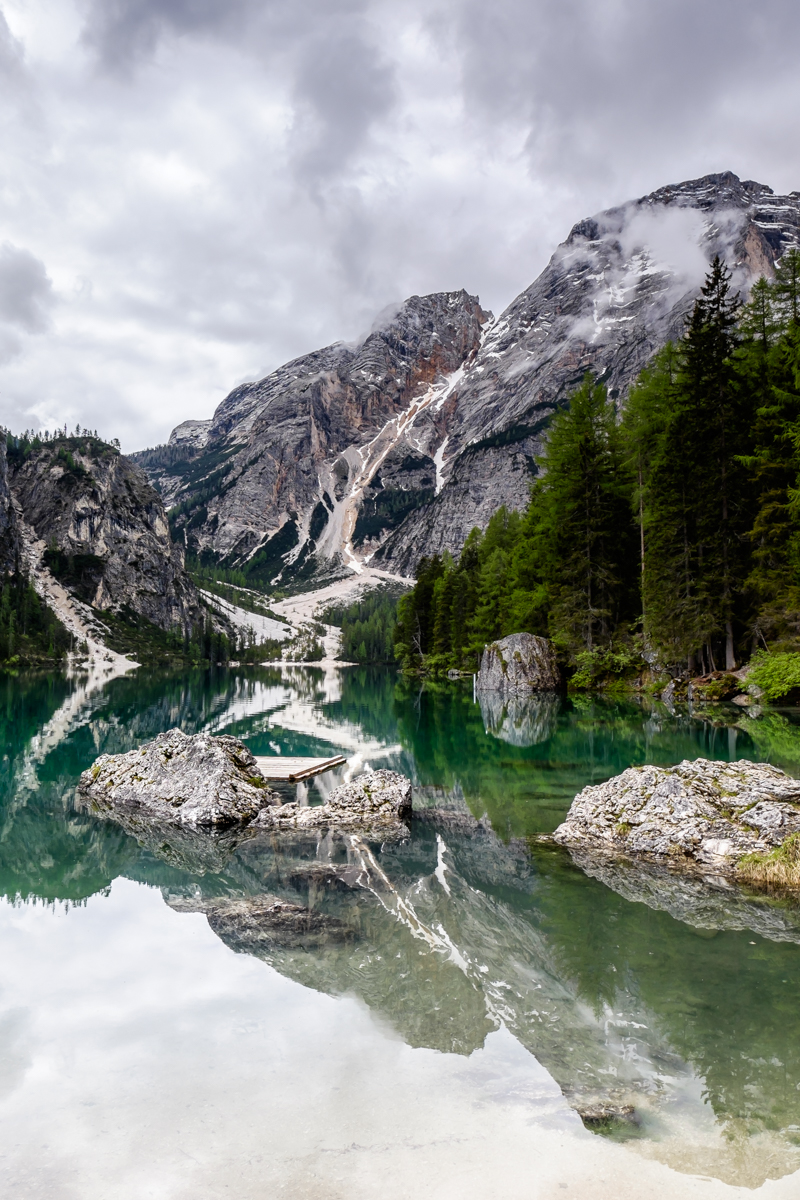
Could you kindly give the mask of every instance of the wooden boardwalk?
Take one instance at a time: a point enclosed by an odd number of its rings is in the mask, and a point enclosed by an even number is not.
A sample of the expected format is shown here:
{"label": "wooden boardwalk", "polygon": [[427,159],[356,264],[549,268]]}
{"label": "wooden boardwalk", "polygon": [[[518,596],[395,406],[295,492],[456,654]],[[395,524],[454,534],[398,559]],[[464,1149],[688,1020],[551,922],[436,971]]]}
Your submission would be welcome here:
{"label": "wooden boardwalk", "polygon": [[296,757],[284,756],[255,756],[259,769],[266,780],[277,782],[298,782],[309,778],[328,770],[345,764],[347,760],[342,754],[327,758]]}

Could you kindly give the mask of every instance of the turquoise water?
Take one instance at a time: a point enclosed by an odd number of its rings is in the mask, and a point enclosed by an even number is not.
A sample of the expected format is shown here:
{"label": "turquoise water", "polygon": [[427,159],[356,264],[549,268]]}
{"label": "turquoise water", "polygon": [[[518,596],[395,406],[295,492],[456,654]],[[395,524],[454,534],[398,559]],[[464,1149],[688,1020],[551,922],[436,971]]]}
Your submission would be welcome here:
{"label": "turquoise water", "polygon": [[[355,1196],[550,1196],[572,1188],[587,1197],[725,1195],[765,1187],[770,1197],[800,1195],[800,912],[787,902],[584,861],[534,839],[558,825],[577,790],[639,762],[670,763],[689,757],[768,759],[800,775],[800,716],[790,710],[753,715],[728,705],[697,713],[638,702],[543,699],[524,706],[478,705],[462,683],[420,687],[379,669],[296,669],[166,675],[141,671],[102,685],[63,678],[7,678],[0,683],[3,752],[0,806],[0,1193],[14,1197]],[[308,799],[319,803],[345,772],[386,765],[412,776],[419,816],[406,843],[391,845],[234,833],[130,835],[118,824],[84,813],[73,802],[77,777],[99,753],[124,751],[175,726],[236,734],[257,754],[347,754],[348,768],[319,778]],[[314,912],[300,931],[267,927],[257,914],[277,897]]]}

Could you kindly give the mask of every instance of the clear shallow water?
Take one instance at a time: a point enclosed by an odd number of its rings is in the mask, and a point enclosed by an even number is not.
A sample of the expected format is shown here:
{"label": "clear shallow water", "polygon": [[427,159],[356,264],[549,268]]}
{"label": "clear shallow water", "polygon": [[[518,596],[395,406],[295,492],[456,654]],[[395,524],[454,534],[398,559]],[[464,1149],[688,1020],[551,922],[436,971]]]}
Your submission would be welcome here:
{"label": "clear shallow water", "polygon": [[[547,702],[515,710],[476,706],[461,685],[413,689],[386,672],[303,670],[174,676],[136,674],[94,690],[66,680],[7,679],[0,692],[4,739],[0,820],[0,1194],[18,1197],[386,1197],[729,1196],[750,1188],[778,1198],[800,1195],[800,918],[792,907],[725,891],[679,887],[669,879],[581,869],[564,853],[526,840],[556,827],[578,788],[639,762],[671,763],[688,756],[768,758],[800,775],[800,727],[789,712],[754,720],[731,707],[704,717],[627,703]],[[408,843],[385,847],[252,836],[137,838],[74,807],[76,777],[98,753],[123,751],[174,725],[237,734],[257,753],[316,753],[344,749],[356,770],[365,763],[397,767],[415,779],[415,806],[445,812],[436,821],[416,820]],[[258,906],[275,897],[314,908],[316,925],[291,935],[258,924]],[[613,1122],[598,1135],[579,1118],[599,1105],[634,1105],[636,1123]],[[309,798],[320,801],[337,779],[325,776]]]}

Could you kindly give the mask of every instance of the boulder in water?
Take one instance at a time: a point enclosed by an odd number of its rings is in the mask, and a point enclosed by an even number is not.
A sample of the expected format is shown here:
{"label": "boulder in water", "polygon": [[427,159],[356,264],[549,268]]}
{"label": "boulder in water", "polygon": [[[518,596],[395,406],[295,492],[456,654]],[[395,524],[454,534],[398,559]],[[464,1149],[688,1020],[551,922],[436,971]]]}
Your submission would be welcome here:
{"label": "boulder in water", "polygon": [[[555,830],[554,841],[571,848],[592,848],[613,854],[639,857],[713,874],[731,874],[755,880],[754,860],[769,856],[800,831],[800,782],[772,765],[744,760],[727,763],[698,759],[667,768],[648,766],[631,768],[600,785],[586,787],[575,797],[565,821]],[[748,856],[755,856],[748,865],[741,861]]]}
{"label": "boulder in water", "polygon": [[484,648],[477,680],[477,691],[482,692],[497,692],[507,695],[525,695],[539,691],[554,691],[559,688],[561,681],[554,644],[547,639],[525,633],[517,633],[489,644]]}
{"label": "boulder in water", "polygon": [[374,835],[405,833],[404,819],[412,814],[412,783],[399,773],[384,769],[366,773],[349,782],[339,785],[331,794],[326,804],[312,807],[291,803],[262,810],[254,822],[258,828],[297,829],[328,827],[361,831]]}
{"label": "boulder in water", "polygon": [[188,826],[226,826],[249,821],[265,808],[280,804],[280,797],[269,788],[252,754],[238,739],[228,736],[215,737],[206,733],[188,735],[177,729],[157,735],[155,740],[124,754],[100,756],[80,778],[79,793],[84,799],[104,810],[133,811],[146,816],[155,822]]}

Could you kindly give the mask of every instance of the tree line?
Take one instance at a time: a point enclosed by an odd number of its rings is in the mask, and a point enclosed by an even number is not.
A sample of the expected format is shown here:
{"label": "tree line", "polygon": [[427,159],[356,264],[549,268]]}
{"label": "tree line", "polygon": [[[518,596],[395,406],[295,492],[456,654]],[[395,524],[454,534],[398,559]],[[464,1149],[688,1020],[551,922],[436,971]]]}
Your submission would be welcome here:
{"label": "tree line", "polygon": [[587,375],[565,409],[554,413],[527,509],[520,513],[499,509],[484,532],[472,530],[457,561],[447,554],[421,559],[415,589],[399,601],[395,653],[406,668],[474,668],[485,642],[521,630],[553,639],[565,664],[587,681],[649,663],[676,673],[702,674],[734,669],[758,649],[800,649],[800,254],[792,249],[778,264],[774,279],[755,282],[746,305],[731,291],[731,273],[718,258],[713,262],[680,342],[667,344],[638,377],[619,415],[603,384]]}
{"label": "tree line", "polygon": [[359,663],[392,663],[394,659],[394,633],[397,592],[395,588],[390,587],[377,590],[362,597],[349,604],[330,607],[320,618],[327,623],[340,627],[342,631],[341,658],[345,661]]}

